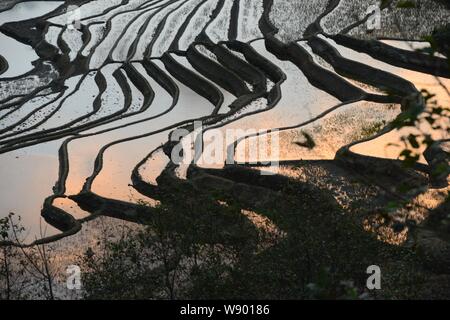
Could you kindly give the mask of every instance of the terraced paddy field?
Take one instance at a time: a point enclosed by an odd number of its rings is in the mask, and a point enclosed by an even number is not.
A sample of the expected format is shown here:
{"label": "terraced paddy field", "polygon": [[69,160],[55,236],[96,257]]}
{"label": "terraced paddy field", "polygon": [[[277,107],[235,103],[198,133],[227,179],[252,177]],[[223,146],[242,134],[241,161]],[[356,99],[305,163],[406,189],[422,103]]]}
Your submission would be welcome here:
{"label": "terraced paddy field", "polygon": [[[69,291],[64,283],[65,267],[78,263],[86,250],[100,250],[102,241],[122,241],[131,234],[164,229],[167,234],[179,236],[190,249],[178,255],[172,283],[159,284],[159,262],[151,259],[159,247],[153,242],[148,248],[148,271],[156,276],[145,281],[157,287],[133,298],[343,298],[349,291],[356,292],[354,298],[450,298],[450,264],[448,180],[450,69],[445,48],[428,41],[432,33],[450,22],[450,11],[444,1],[418,0],[413,8],[403,8],[395,1],[331,0],[310,1],[270,0],[105,0],[31,1],[9,0],[0,2],[0,219],[15,213],[11,220],[24,227],[19,236],[9,227],[0,240],[0,246],[24,251],[42,247],[53,258],[54,297],[129,298],[125,289],[122,295],[95,291],[96,276],[86,277],[87,291]],[[423,89],[436,95],[431,99],[441,106],[439,126],[399,127],[399,119],[406,119],[430,100],[422,100]],[[401,137],[423,133],[434,142],[417,148],[413,166],[406,166],[399,156],[406,143]],[[372,292],[365,287],[366,267],[377,264],[383,271],[383,288]],[[322,278],[324,269],[338,289],[308,290]],[[225,269],[208,281],[211,251]],[[371,5],[378,10],[379,28],[368,28],[374,16]],[[269,143],[268,152],[253,152],[252,147]],[[210,152],[211,141],[222,147]],[[194,266],[203,271],[193,277]],[[184,160],[174,161],[175,154]]]}

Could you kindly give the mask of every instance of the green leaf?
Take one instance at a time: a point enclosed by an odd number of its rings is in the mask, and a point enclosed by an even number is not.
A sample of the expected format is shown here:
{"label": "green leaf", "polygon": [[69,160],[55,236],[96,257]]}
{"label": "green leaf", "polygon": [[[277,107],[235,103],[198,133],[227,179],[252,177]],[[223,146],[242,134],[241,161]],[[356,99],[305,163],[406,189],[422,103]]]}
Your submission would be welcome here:
{"label": "green leaf", "polygon": [[413,148],[418,149],[420,146],[418,141],[417,140],[417,136],[412,134],[410,134],[407,138],[410,144]]}
{"label": "green leaf", "polygon": [[408,0],[402,0],[398,2],[397,7],[398,8],[416,8],[416,5],[414,1]]}

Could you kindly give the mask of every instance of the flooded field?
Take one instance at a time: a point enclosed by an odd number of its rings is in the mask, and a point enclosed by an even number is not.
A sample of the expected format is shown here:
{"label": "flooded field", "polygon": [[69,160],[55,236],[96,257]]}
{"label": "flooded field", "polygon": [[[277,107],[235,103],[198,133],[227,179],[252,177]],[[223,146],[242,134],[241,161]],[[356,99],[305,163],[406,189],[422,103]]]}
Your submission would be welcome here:
{"label": "flooded field", "polygon": [[[22,244],[41,243],[85,248],[86,227],[91,233],[87,238],[94,239],[96,221],[111,217],[110,225],[123,221],[139,223],[161,204],[170,203],[186,182],[201,194],[213,190],[219,194],[234,195],[246,204],[241,210],[258,221],[264,220],[251,200],[258,188],[274,189],[273,182],[261,182],[244,170],[259,169],[275,179],[280,176],[327,189],[344,209],[352,200],[366,197],[378,205],[385,205],[392,199],[382,191],[412,176],[422,183],[419,189],[434,201],[424,200],[417,212],[396,211],[395,220],[404,224],[409,219],[422,223],[430,210],[440,206],[448,194],[447,176],[435,187],[424,181],[435,163],[420,147],[416,169],[400,177],[382,170],[397,167],[403,147],[401,138],[417,132],[410,128],[396,130],[395,121],[411,111],[409,101],[427,89],[442,106],[450,105],[450,68],[444,54],[426,54],[431,47],[424,37],[450,18],[450,10],[432,0],[420,1],[421,5],[405,13],[394,6],[390,9],[375,1],[381,11],[381,28],[368,31],[367,1],[347,0],[316,1],[248,0],[144,0],[116,1],[10,1],[0,6],[0,219],[13,212],[26,230]],[[407,233],[392,236],[394,223],[376,232],[383,243],[406,244]],[[438,131],[424,129],[448,153],[448,118]],[[265,154],[255,153],[248,145],[261,146],[269,140],[278,147]],[[355,179],[369,180],[372,190],[356,187]],[[247,193],[236,191],[240,184],[249,184]],[[182,163],[174,161],[175,151],[186,158]],[[209,154],[216,161],[204,163],[202,155]],[[209,146],[211,141],[220,146],[213,154]],[[200,135],[195,129],[198,122],[203,126]],[[417,193],[407,197],[419,202]],[[332,178],[320,178],[327,171]],[[369,225],[366,219],[366,231],[373,231]],[[194,157],[186,157],[195,148]],[[226,132],[234,132],[230,140]]]}

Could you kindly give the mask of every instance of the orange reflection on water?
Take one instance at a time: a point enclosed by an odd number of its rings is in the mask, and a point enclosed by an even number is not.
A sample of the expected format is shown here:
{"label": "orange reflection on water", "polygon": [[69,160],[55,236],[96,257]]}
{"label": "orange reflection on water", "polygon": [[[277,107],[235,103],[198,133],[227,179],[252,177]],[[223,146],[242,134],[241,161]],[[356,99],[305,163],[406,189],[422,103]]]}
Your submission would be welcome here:
{"label": "orange reflection on water", "polygon": [[[351,148],[352,151],[360,154],[391,159],[397,159],[404,146],[401,142],[401,138],[410,134],[417,134],[421,132],[413,128],[404,128],[390,132],[376,139],[356,145]],[[397,75],[408,80],[414,84],[418,90],[426,90],[432,94],[436,95],[434,98],[441,107],[450,108],[450,97],[447,90],[450,89],[450,79],[441,78],[409,70],[396,68],[403,71]],[[433,131],[428,125],[421,125],[420,130],[424,133],[432,135],[432,138],[436,140],[449,138],[448,134],[445,130]],[[449,127],[448,119],[444,120],[441,125]],[[426,149],[422,147],[416,151],[420,154]],[[422,155],[419,161],[422,163],[427,163]]]}

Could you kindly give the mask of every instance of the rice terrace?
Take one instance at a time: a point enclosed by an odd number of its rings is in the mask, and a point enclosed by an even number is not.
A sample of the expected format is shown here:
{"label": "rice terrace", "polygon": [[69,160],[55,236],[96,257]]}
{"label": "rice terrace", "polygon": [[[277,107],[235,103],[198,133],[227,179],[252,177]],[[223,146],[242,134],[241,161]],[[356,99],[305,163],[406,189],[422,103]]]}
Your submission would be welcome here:
{"label": "rice terrace", "polygon": [[82,0],[50,1],[1,0],[0,11],[0,299],[168,299],[450,299],[450,208],[449,204],[450,102],[450,1],[427,0]]}

